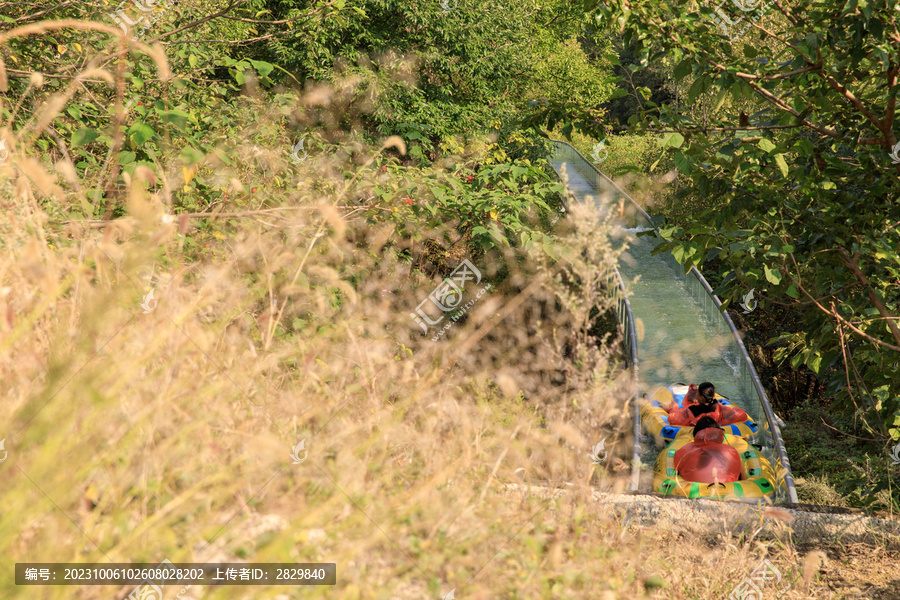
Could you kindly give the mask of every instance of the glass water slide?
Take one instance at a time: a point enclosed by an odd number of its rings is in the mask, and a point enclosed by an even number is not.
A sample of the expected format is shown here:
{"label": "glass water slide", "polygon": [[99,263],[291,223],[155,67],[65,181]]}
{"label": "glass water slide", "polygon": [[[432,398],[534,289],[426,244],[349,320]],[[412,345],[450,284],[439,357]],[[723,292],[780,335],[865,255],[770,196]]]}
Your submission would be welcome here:
{"label": "glass water slide", "polygon": [[[696,267],[686,273],[669,252],[651,256],[651,250],[660,240],[658,234],[635,237],[639,231],[657,231],[646,212],[627,194],[567,142],[554,141],[556,151],[551,163],[568,187],[571,199],[584,203],[589,196],[597,206],[617,206],[624,201],[625,209],[620,225],[630,233],[630,245],[620,261],[613,286],[619,290],[617,314],[634,378],[634,399],[660,386],[678,382],[689,383],[714,382],[717,392],[743,408],[759,424],[759,432],[749,439],[774,466],[780,464],[776,501],[797,503],[797,496],[779,426],[781,422],[775,415],[741,338],[727,312],[720,311],[721,302]],[[641,462],[651,466],[659,452],[650,436],[642,433],[640,409],[634,401],[635,439],[631,490],[639,490]]]}

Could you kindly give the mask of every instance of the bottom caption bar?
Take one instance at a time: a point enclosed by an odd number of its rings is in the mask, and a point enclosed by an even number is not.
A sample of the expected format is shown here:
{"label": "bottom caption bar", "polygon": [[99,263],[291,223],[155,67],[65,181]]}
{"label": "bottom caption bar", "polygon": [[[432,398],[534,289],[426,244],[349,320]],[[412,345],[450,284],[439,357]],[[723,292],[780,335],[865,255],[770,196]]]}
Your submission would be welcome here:
{"label": "bottom caption bar", "polygon": [[336,563],[175,563],[165,560],[159,564],[145,563],[122,564],[106,563],[15,563],[15,580],[17,585],[141,585],[158,588],[165,586],[187,585],[336,585]]}

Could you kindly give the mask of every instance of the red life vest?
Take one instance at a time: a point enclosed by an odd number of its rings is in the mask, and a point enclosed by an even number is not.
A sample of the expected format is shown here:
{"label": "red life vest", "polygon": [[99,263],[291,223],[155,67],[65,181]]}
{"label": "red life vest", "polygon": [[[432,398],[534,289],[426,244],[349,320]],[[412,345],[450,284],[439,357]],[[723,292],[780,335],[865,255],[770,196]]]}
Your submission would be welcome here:
{"label": "red life vest", "polygon": [[689,406],[670,412],[668,418],[668,424],[676,426],[694,426],[702,416],[711,416],[719,426],[743,422],[749,419],[748,415],[741,409],[731,406],[726,406],[717,402],[715,409],[713,411],[699,415],[694,415]]}
{"label": "red life vest", "polygon": [[710,427],[701,431],[694,437],[694,441],[685,445],[676,452],[674,459],[675,468],[683,479],[694,482],[707,483],[723,483],[739,481],[742,470],[740,456],[736,449],[723,443],[724,437],[724,430]]}

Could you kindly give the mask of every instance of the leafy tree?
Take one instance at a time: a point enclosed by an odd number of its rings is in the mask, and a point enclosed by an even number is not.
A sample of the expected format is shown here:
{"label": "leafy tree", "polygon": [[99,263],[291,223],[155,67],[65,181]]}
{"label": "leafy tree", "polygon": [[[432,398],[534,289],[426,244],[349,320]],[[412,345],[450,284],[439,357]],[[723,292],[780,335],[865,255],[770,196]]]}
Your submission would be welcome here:
{"label": "leafy tree", "polygon": [[[780,357],[824,375],[833,364],[842,366],[830,389],[849,411],[864,419],[881,442],[900,438],[900,213],[895,110],[900,69],[898,17],[894,2],[816,0],[809,4],[787,3],[723,4],[719,15],[712,4],[667,3],[660,0],[615,0],[606,6],[590,1],[587,8],[607,25],[621,27],[626,43],[636,43],[646,64],[671,59],[674,77],[690,86],[680,107],[667,103],[644,114],[638,129],[669,133],[666,140],[679,171],[690,180],[678,190],[679,199],[715,198],[708,207],[662,229],[667,240],[657,251],[670,251],[688,268],[716,257],[721,265],[722,285],[715,291],[733,303],[753,287],[762,301],[788,306],[799,314],[803,328],[772,341],[781,346]],[[705,93],[714,93],[716,100],[701,122],[690,107]],[[761,108],[755,112],[719,111],[729,97],[736,103],[749,99]]]}
{"label": "leafy tree", "polygon": [[[593,105],[606,101],[613,85],[602,81],[606,65],[586,55],[577,39],[587,30],[588,20],[581,10],[560,0],[550,2],[502,0],[489,6],[463,2],[370,0],[346,0],[340,14],[259,42],[259,57],[284,66],[298,80],[334,82],[343,70],[358,77],[360,94],[375,99],[371,123],[381,134],[397,134],[412,142],[411,156],[429,159],[461,147],[454,136],[500,128],[522,115],[527,101],[542,98],[573,100]],[[290,20],[305,9],[308,3],[289,0],[266,0],[266,9],[274,21]]]}
{"label": "leafy tree", "polygon": [[614,72],[619,78],[618,87],[624,94],[611,100],[608,104],[609,117],[612,128],[617,131],[626,129],[630,119],[642,110],[647,108],[646,101],[651,101],[651,106],[677,103],[676,86],[671,76],[670,69],[661,61],[645,65],[640,64],[641,58],[638,54],[640,47],[634,40],[626,47],[619,36],[617,43],[618,62]]}
{"label": "leafy tree", "polygon": [[[525,105],[521,92],[541,77],[524,59],[519,61],[529,77],[510,77],[510,43],[523,58],[542,51],[547,59],[558,42],[566,51],[568,76],[578,79],[585,101],[596,102],[605,88],[594,83],[587,58],[574,41],[586,17],[575,9],[557,20],[534,5],[507,28],[515,34],[509,44],[491,36],[502,22],[480,23],[472,17],[445,15],[438,4],[401,8],[390,3],[328,2],[291,3],[286,18],[262,0],[233,0],[222,7],[207,7],[197,0],[158,2],[130,0],[117,6],[59,5],[33,14],[22,4],[0,26],[0,58],[22,68],[5,70],[11,80],[0,94],[0,113],[11,125],[10,142],[23,147],[35,142],[45,159],[70,162],[90,193],[62,210],[72,218],[123,215],[122,183],[142,167],[166,176],[151,183],[175,212],[201,212],[212,203],[228,202],[228,183],[214,165],[254,178],[253,167],[234,160],[236,140],[252,140],[282,155],[285,169],[292,144],[274,137],[268,123],[317,125],[317,150],[345,156],[351,147],[363,148],[366,136],[383,139],[385,133],[399,133],[420,152],[432,140],[411,120],[385,119],[379,111],[396,105],[401,112],[415,105],[445,125],[435,130],[446,151],[457,151],[448,134],[474,128],[492,139],[482,143],[481,152],[421,171],[392,161],[384,165],[398,180],[367,190],[369,219],[397,221],[397,232],[410,247],[431,236],[443,236],[451,247],[467,245],[478,253],[499,245],[529,245],[550,239],[542,233],[559,204],[559,185],[549,175],[545,140],[531,131],[518,129],[510,115]],[[427,46],[433,39],[408,30],[399,16],[428,12],[427,31],[446,21],[474,31],[460,37],[451,32],[434,37],[457,54],[443,55]],[[278,92],[275,85],[300,81],[307,77],[321,78],[327,106],[302,105],[303,94]],[[265,58],[275,56],[266,44],[273,36],[307,44],[285,63],[296,75]],[[497,109],[481,106],[496,85],[518,90]],[[86,65],[102,65],[115,84],[100,76],[72,83]],[[306,62],[314,48],[329,52],[326,63]],[[285,186],[286,177],[275,174],[266,183],[270,192]],[[448,95],[437,83],[461,81],[459,90]],[[39,111],[47,130],[28,134]],[[363,8],[381,16],[374,26],[362,19]],[[363,37],[330,37],[335,32],[359,32]],[[158,43],[164,48],[165,57],[144,45]],[[427,93],[445,95],[433,107]],[[75,93],[57,96],[71,84]],[[401,60],[403,54],[419,57],[411,62]],[[56,56],[43,52],[49,41]],[[38,28],[27,30],[22,25],[34,22]],[[448,169],[459,177],[441,174]],[[473,77],[459,79],[467,70]]]}

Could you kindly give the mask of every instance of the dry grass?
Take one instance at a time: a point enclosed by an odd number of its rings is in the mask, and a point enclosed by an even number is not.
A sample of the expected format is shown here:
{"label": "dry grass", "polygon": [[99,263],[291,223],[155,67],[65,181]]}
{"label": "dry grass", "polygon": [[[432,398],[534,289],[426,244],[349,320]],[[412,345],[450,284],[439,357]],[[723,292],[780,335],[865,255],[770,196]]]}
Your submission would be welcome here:
{"label": "dry grass", "polygon": [[[271,218],[248,214],[199,253],[185,251],[178,223],[163,223],[171,189],[181,184],[174,168],[154,173],[164,185],[147,187],[136,177],[128,192],[128,217],[101,227],[66,220],[87,198],[62,159],[55,164],[20,142],[0,167],[0,195],[6,208],[0,229],[0,362],[7,452],[0,520],[0,553],[6,562],[209,562],[217,560],[337,563],[338,583],[334,588],[190,588],[185,598],[437,598],[455,588],[457,598],[723,598],[767,556],[774,557],[786,579],[807,571],[790,547],[729,537],[697,543],[662,530],[628,527],[596,513],[593,490],[625,490],[630,445],[627,388],[612,341],[599,345],[587,334],[592,306],[610,306],[599,287],[614,262],[609,224],[575,212],[577,226],[557,249],[566,259],[556,264],[543,255],[485,255],[478,265],[488,283],[508,268],[508,276],[438,342],[422,337],[409,315],[439,281],[411,272],[395,251],[391,230],[366,223],[349,204],[349,179],[373,182],[382,175],[365,164],[385,149],[358,146],[353,159],[340,153],[306,161],[294,172],[281,151],[237,139],[228,147],[238,163],[293,179],[295,190],[266,198],[266,207],[297,207]],[[0,570],[0,596],[7,598],[123,598],[131,589],[87,587],[16,587],[11,567]],[[563,496],[512,498],[502,490],[506,481],[569,491]],[[609,441],[610,459],[599,468],[586,455],[601,438]],[[290,450],[302,439],[309,454],[301,464],[292,464]],[[214,164],[221,181],[240,181],[240,174]],[[152,288],[158,304],[148,313],[138,305]],[[828,597],[804,592],[798,585],[785,598]]]}

